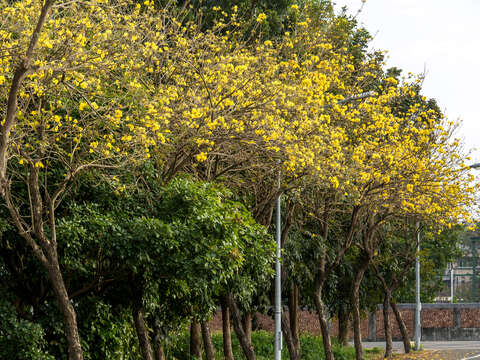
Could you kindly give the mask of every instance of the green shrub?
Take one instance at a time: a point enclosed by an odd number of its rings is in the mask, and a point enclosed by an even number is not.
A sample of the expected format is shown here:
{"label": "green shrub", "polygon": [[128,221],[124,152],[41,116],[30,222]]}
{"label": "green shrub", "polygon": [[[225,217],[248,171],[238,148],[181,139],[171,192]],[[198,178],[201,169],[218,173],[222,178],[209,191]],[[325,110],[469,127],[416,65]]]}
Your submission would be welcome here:
{"label": "green shrub", "polygon": [[6,301],[0,301],[0,359],[19,360],[54,360],[54,358],[45,351],[46,345],[43,328],[38,324],[22,319],[18,318],[14,308],[11,304]]}

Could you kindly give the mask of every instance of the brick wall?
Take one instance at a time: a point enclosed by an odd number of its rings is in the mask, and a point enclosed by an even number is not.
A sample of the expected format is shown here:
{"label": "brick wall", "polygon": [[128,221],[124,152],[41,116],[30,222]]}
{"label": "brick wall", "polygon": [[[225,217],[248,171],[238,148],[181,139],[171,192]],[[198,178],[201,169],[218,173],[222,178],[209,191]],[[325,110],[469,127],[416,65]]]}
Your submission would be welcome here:
{"label": "brick wall", "polygon": [[480,309],[462,309],[460,310],[461,316],[461,321],[462,327],[467,328],[480,328]]}
{"label": "brick wall", "polygon": [[[406,325],[409,336],[413,337],[414,331],[414,311],[407,309],[400,309],[399,311]],[[385,336],[384,326],[384,322],[383,309],[377,310],[375,318],[376,322],[376,339],[383,339]],[[401,338],[401,333],[394,314],[392,310],[390,310],[389,315],[392,331],[392,336],[394,339]],[[371,338],[371,334],[369,334],[369,338]]]}
{"label": "brick wall", "polygon": [[[480,339],[480,303],[462,304],[450,304],[423,304],[421,314],[422,340],[465,340]],[[415,304],[398,304],[399,310],[405,323],[410,338],[413,339],[414,333],[415,309]],[[384,332],[382,307],[380,305],[378,310],[375,315],[375,326],[376,324],[375,338],[370,333],[368,338],[371,340],[384,340],[385,333]],[[401,334],[392,310],[388,314],[391,318],[392,330],[392,335],[394,339],[401,339]]]}
{"label": "brick wall", "polygon": [[[300,311],[299,316],[299,324],[300,332],[304,333],[304,332],[313,334],[317,335],[321,333],[320,332],[319,321],[316,312],[304,311]],[[259,330],[274,331],[274,322],[272,317],[259,313],[257,313],[254,320],[257,329]],[[222,315],[220,311],[213,317],[210,323],[211,331],[222,331]],[[288,318],[288,312],[287,315]]]}
{"label": "brick wall", "polygon": [[[318,317],[316,312],[312,311],[299,311],[299,327],[301,333],[308,333],[318,335],[321,333]],[[254,321],[257,330],[274,331],[274,321],[272,317],[260,313],[256,313]],[[220,311],[211,319],[210,326],[212,331],[222,331],[222,315]],[[336,318],[332,318],[330,321],[330,326],[331,334],[335,336],[338,335],[338,322]],[[366,338],[368,335],[368,320],[366,316],[364,316],[361,326],[362,336]],[[352,332],[351,336],[353,336]],[[287,317],[288,319],[288,312]]]}
{"label": "brick wall", "polygon": [[[422,340],[465,340],[480,337],[480,303],[472,304],[423,304],[421,313],[422,329]],[[365,314],[362,320],[361,326],[362,338],[372,340],[384,340],[383,310],[380,304],[375,314]],[[299,326],[302,333],[320,334],[320,327],[316,312],[300,311],[299,316]],[[410,336],[413,340],[414,330],[415,304],[397,304]],[[273,318],[257,312],[255,322],[257,329],[273,331],[274,325]],[[394,339],[401,339],[401,334],[392,310],[389,313],[392,329],[392,335]],[[212,320],[210,325],[213,331],[221,331],[222,327],[221,311]],[[331,335],[338,335],[338,320],[333,317],[330,321]],[[349,336],[353,336],[352,331]]]}

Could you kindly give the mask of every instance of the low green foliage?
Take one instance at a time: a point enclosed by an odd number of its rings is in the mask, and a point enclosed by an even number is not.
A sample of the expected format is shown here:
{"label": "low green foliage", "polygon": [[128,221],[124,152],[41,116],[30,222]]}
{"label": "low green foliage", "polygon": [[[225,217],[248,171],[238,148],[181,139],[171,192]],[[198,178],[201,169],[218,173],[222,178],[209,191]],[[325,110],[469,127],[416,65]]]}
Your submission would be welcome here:
{"label": "low green foliage", "polygon": [[368,348],[364,349],[364,352],[368,354],[379,354],[383,352],[383,349],[378,347],[371,347],[373,348]]}
{"label": "low green foliage", "polygon": [[82,299],[81,307],[78,308],[78,313],[84,320],[80,329],[83,342],[82,346],[84,350],[84,360],[110,359],[135,360],[142,359],[138,347],[138,342],[134,327],[131,320],[130,312],[120,308],[114,309],[111,305],[107,304],[100,299],[92,296],[87,298]]}
{"label": "low green foliage", "polygon": [[[256,331],[252,333],[252,341],[255,351],[258,360],[269,360],[274,359],[273,334],[265,331]],[[323,345],[321,336],[307,334],[303,334],[300,339],[301,343],[301,358],[304,360],[320,360],[324,359]],[[168,360],[189,360],[189,337],[188,332],[184,332],[175,337],[166,348]],[[333,339],[335,360],[348,360],[355,359],[355,353],[354,348],[349,346],[344,347],[339,344]],[[222,332],[212,334],[212,340],[215,350],[215,357],[219,360],[223,359]],[[242,351],[238,339],[232,331],[232,347],[235,359],[243,359]],[[282,359],[289,359],[288,350],[284,342],[282,353]],[[366,355],[373,354],[378,354],[381,349],[365,350]]]}
{"label": "low green foliage", "polygon": [[53,360],[52,356],[45,352],[46,342],[44,338],[44,331],[41,326],[27,320],[18,318],[14,308],[11,304],[1,300],[0,305],[0,359],[23,360]]}

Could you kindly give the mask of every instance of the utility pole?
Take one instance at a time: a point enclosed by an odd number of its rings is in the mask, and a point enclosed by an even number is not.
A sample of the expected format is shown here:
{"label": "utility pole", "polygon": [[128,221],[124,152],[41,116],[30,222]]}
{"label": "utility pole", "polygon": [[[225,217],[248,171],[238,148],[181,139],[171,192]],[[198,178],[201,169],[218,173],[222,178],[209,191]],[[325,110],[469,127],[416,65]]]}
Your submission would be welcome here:
{"label": "utility pole", "polygon": [[454,303],[454,272],[453,263],[451,263],[450,274],[450,291],[451,303]]}
{"label": "utility pole", "polygon": [[[472,255],[472,299],[473,303],[478,301],[477,282],[477,264],[478,260],[477,257],[476,240],[480,238],[478,237],[473,237],[472,240],[472,247],[471,251]],[[476,163],[469,166],[472,169],[480,169],[480,163]]]}
{"label": "utility pole", "polygon": [[281,317],[281,265],[280,261],[281,255],[281,206],[280,183],[280,171],[279,169],[278,178],[278,186],[279,194],[277,199],[276,214],[276,252],[275,275],[275,327],[274,350],[274,356],[275,360],[281,360],[282,340]]}
{"label": "utility pole", "polygon": [[472,301],[477,303],[478,299],[478,291],[477,270],[477,266],[478,264],[476,240],[478,240],[478,237],[472,237],[472,247],[471,251],[472,255]]}
{"label": "utility pole", "polygon": [[420,288],[420,264],[419,260],[420,242],[420,225],[418,220],[416,224],[417,234],[417,251],[415,273],[416,271],[416,301],[415,324],[415,346],[416,350],[420,350],[421,340],[421,311]]}

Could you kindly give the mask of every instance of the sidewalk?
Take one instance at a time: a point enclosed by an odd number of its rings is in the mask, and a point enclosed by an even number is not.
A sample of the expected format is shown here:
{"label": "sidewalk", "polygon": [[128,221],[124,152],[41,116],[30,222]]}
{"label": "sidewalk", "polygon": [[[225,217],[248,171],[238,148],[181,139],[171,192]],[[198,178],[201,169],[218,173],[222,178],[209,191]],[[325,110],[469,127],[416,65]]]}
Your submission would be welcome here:
{"label": "sidewalk", "polygon": [[[423,341],[421,344],[425,350],[448,350],[453,349],[458,350],[458,349],[478,351],[480,354],[480,341]],[[370,348],[374,347],[385,348],[385,342],[363,342],[362,345],[366,348]],[[393,349],[402,352],[403,350],[403,342],[397,341],[393,341]]]}
{"label": "sidewalk", "polygon": [[480,355],[478,352],[474,352],[467,350],[424,350],[424,351],[407,354],[398,354],[394,355],[394,360],[480,360]]}
{"label": "sidewalk", "polygon": [[[414,353],[397,357],[398,359],[411,360],[436,360],[434,359],[443,360],[480,360],[480,341],[426,341],[421,343],[426,352]],[[385,348],[385,342],[364,342],[363,344],[364,348],[374,348],[372,347]],[[393,344],[394,353],[403,354],[403,343],[395,341]]]}

